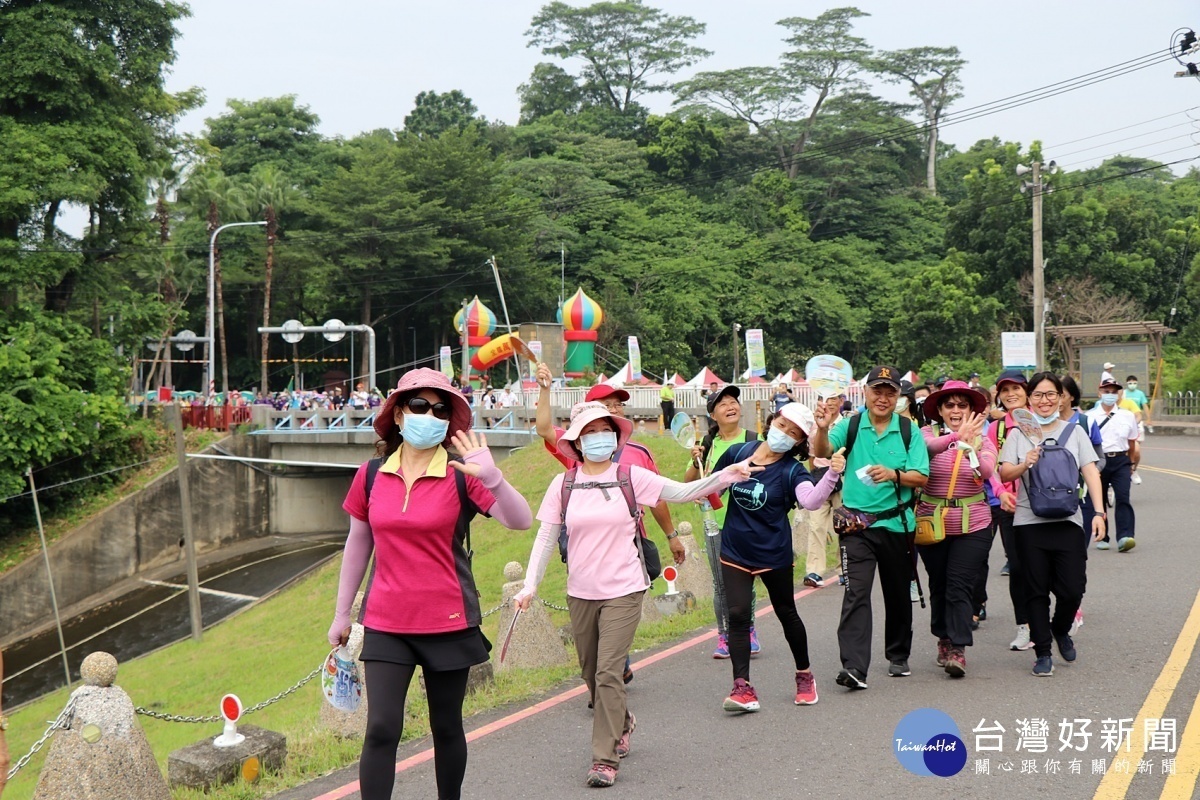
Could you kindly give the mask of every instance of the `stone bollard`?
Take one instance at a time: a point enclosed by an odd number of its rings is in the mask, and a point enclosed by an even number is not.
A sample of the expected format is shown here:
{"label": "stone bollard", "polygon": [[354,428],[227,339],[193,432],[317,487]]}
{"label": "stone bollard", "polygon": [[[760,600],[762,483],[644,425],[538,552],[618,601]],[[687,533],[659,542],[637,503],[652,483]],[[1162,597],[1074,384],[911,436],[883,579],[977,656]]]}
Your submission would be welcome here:
{"label": "stone bollard", "polygon": [[68,728],[56,732],[38,780],[34,795],[35,800],[107,800],[114,798],[133,800],[170,800],[171,795],[143,731],[136,721],[133,703],[125,692],[113,684],[117,671],[117,660],[109,653],[95,652],[86,657],[80,669],[85,685],[71,693],[76,706]]}
{"label": "stone bollard", "polygon": [[492,654],[495,672],[502,672],[515,668],[532,668],[558,665],[570,663],[570,656],[546,609],[536,598],[527,610],[522,613],[516,624],[504,661],[500,662],[500,650],[515,612],[510,601],[523,589],[523,568],[518,562],[509,562],[504,569],[505,583],[502,590],[502,601],[504,605],[500,610],[496,644]]}
{"label": "stone bollard", "polygon": [[654,601],[654,596],[655,588],[652,582],[650,589],[646,590],[643,600],[642,615],[639,623],[648,623],[660,621],[664,617]]}
{"label": "stone bollard", "polygon": [[686,613],[694,609],[696,605],[695,597],[688,591],[678,591],[673,594],[657,595],[653,597],[653,603],[656,610],[661,616],[672,616],[677,614]]}
{"label": "stone bollard", "polygon": [[692,524],[687,521],[682,521],[677,526],[679,541],[683,544],[686,555],[684,563],[677,567],[680,576],[676,582],[679,591],[689,593],[696,599],[713,597],[712,575],[706,555],[700,548],[692,532]]}
{"label": "stone bollard", "polygon": [[212,736],[170,753],[168,760],[168,780],[172,787],[185,787],[204,790],[235,781],[240,777],[247,782],[256,782],[264,770],[277,771],[283,768],[287,753],[286,737],[280,733],[248,725],[240,725],[237,731],[245,737],[241,743],[231,747],[215,747]]}

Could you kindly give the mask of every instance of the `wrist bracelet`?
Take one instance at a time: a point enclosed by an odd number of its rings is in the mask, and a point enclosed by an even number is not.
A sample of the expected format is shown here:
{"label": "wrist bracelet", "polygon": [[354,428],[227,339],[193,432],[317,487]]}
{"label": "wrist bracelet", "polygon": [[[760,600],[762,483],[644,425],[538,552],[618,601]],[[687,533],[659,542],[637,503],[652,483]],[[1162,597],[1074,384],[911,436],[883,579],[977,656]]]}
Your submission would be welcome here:
{"label": "wrist bracelet", "polygon": [[666,535],[666,539],[669,541],[673,540],[679,537],[679,534],[676,530]]}

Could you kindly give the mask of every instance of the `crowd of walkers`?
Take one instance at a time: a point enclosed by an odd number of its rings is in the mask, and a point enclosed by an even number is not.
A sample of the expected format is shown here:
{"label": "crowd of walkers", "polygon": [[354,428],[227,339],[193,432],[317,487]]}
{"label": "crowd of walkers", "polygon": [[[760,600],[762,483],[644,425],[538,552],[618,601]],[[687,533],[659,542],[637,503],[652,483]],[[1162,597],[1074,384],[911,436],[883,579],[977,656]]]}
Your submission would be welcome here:
{"label": "crowd of walkers", "polygon": [[[735,714],[761,707],[750,677],[751,660],[762,648],[755,625],[756,583],[765,589],[795,665],[795,705],[819,702],[806,628],[795,603],[793,509],[806,509],[804,584],[818,589],[836,578],[843,589],[837,639],[842,668],[834,682],[852,692],[868,689],[874,619],[871,598],[877,574],[883,598],[883,649],[890,678],[912,675],[914,602],[926,600],[918,564],[923,564],[928,593],[932,660],[953,679],[967,676],[967,651],[987,610],[987,563],[998,532],[1017,630],[1011,650],[1034,650],[1033,676],[1052,676],[1055,647],[1061,660],[1075,662],[1089,546],[1128,553],[1136,544],[1130,486],[1137,481],[1145,401],[1134,376],[1119,384],[1107,365],[1097,384],[1099,402],[1083,413],[1076,381],[1047,372],[1004,371],[988,389],[978,375],[913,384],[895,366],[877,365],[865,378],[863,405],[856,409],[839,396],[806,407],[780,386],[762,436],[744,427],[738,386],[711,387],[705,399],[710,429],[696,445],[681,482],[660,474],[649,449],[631,440],[633,425],[624,415],[627,391],[598,384],[571,411],[567,428],[554,426],[549,395],[552,375],[540,364],[536,432],[563,469],[547,486],[536,514],[495,465],[483,439],[471,431],[471,401],[440,372],[421,368],[406,374],[376,415],[377,456],[358,470],[343,506],[351,520],[329,641],[335,645],[348,637],[351,604],[374,556],[360,620],[367,631],[362,653],[371,699],[359,776],[365,800],[391,796],[405,697],[417,665],[426,682],[439,798],[459,798],[468,755],[461,717],[468,669],[489,658],[470,561],[470,518],[484,513],[516,532],[538,524],[517,606],[528,609],[556,552],[567,570],[567,601],[575,646],[593,714],[587,786],[612,786],[638,723],[625,694],[633,675],[628,656],[647,592],[661,565],[642,520],[647,508],[661,528],[677,565],[686,557],[667,504],[699,502],[714,592],[717,639],[713,657],[730,661],[733,686],[722,707]],[[839,559],[830,571],[824,556],[831,536],[837,536]],[[662,395],[663,408],[673,410],[673,396]]]}

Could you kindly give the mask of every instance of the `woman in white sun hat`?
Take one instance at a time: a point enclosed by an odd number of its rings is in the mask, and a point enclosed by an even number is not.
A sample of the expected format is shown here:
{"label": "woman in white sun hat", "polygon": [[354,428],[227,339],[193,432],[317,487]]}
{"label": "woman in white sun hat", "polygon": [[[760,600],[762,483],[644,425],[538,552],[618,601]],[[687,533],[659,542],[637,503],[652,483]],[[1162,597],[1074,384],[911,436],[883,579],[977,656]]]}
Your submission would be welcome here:
{"label": "woman in white sun hat", "polygon": [[[626,481],[634,496],[633,507],[654,506],[660,501],[687,502],[748,478],[761,469],[737,462],[701,481],[683,485],[635,465],[618,465],[612,455],[630,438],[633,428],[631,421],[614,415],[600,402],[583,402],[573,406],[570,425],[557,442],[561,454],[578,466],[553,478],[536,516],[541,524],[530,555],[524,589],[513,599],[522,609],[528,608],[552,556],[559,531],[565,526],[568,604],[579,663],[593,702],[592,765],[585,780],[589,786],[604,787],[613,785],[620,760],[627,755],[636,720],[627,710],[623,666],[641,616],[643,597],[650,584],[641,548],[640,513],[633,517],[621,483]],[[567,479],[571,488],[563,491]]]}
{"label": "woman in white sun hat", "polygon": [[762,471],[730,487],[726,504],[728,508],[721,536],[721,566],[729,612],[729,647],[734,679],[733,691],[724,702],[724,710],[737,713],[759,710],[757,694],[749,682],[750,630],[753,620],[751,593],[756,578],[763,581],[790,648],[796,669],[795,704],[808,706],[817,702],[816,682],[810,669],[806,629],[796,609],[794,597],[794,560],[789,512],[798,504],[811,511],[820,507],[832,492],[846,464],[841,450],[832,456],[830,468],[817,484],[801,462],[809,458],[809,439],[817,426],[811,409],[799,402],[787,403],[769,418],[766,440],[735,445],[725,452],[716,464],[717,471],[733,463],[749,463]]}

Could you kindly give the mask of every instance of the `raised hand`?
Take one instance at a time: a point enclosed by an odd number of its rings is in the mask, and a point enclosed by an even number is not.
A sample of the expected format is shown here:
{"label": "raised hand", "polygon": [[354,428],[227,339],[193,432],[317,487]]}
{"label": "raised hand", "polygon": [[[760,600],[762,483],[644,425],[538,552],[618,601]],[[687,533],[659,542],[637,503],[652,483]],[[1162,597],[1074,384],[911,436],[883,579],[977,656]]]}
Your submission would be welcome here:
{"label": "raised hand", "polygon": [[968,412],[958,432],[958,440],[976,447],[981,435],[985,418],[983,415],[972,412]]}
{"label": "raised hand", "polygon": [[463,461],[450,460],[450,466],[471,477],[478,477],[482,469],[494,463],[488,450],[485,436],[470,430],[456,432],[450,440],[462,457]]}
{"label": "raised hand", "polygon": [[823,402],[818,404],[814,417],[818,427],[824,430],[828,430],[840,417],[841,404],[837,398],[830,398]]}
{"label": "raised hand", "polygon": [[538,362],[535,375],[536,381],[540,387],[548,390],[551,386],[553,376],[548,366],[543,362]]}
{"label": "raised hand", "polygon": [[726,475],[735,477],[737,483],[748,480],[756,473],[761,472],[766,468],[763,466],[753,466],[750,459],[745,460],[725,467],[723,471]]}
{"label": "raised hand", "polygon": [[840,474],[844,472],[846,464],[845,453],[846,448],[842,447],[833,454],[830,460],[830,466],[831,470]]}

